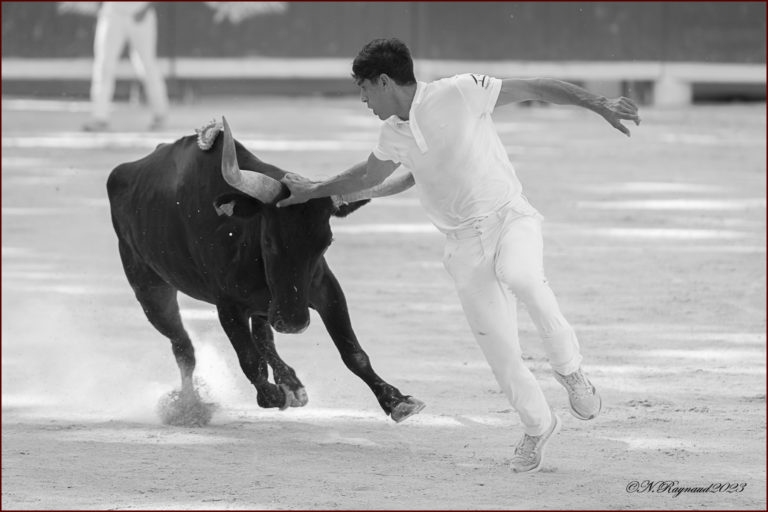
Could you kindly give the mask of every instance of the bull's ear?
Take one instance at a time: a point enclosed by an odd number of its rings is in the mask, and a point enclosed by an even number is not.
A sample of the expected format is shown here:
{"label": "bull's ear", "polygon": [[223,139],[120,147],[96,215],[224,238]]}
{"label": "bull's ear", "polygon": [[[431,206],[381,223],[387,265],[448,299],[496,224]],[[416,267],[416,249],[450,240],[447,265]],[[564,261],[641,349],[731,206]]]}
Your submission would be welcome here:
{"label": "bull's ear", "polygon": [[344,203],[337,207],[333,213],[333,216],[338,217],[345,217],[358,209],[371,201],[368,199],[364,200],[357,201],[350,203]]}
{"label": "bull's ear", "polygon": [[213,206],[219,216],[223,215],[240,218],[250,218],[258,214],[262,207],[262,203],[256,199],[242,194],[229,193],[218,196],[215,200]]}

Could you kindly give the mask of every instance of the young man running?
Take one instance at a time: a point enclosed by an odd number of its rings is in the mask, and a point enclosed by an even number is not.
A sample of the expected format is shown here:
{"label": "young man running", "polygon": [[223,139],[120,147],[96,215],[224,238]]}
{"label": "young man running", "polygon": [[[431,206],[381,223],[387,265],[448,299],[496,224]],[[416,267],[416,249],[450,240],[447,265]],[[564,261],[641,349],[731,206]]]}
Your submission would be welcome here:
{"label": "young man running", "polygon": [[[317,197],[354,194],[375,187],[375,197],[398,192],[415,183],[424,207],[433,224],[447,236],[443,261],[454,281],[466,318],[502,390],[520,417],[525,431],[513,454],[511,465],[514,472],[535,472],[541,468],[545,445],[560,428],[561,420],[549,407],[538,383],[522,360],[517,327],[516,300],[523,301],[538,331],[557,381],[568,391],[572,415],[584,420],[594,419],[601,410],[601,397],[581,368],[582,357],[575,332],[563,315],[543,272],[543,243],[540,216],[522,194],[522,187],[490,117],[495,107],[528,100],[580,106],[596,112],[622,133],[630,135],[622,120],[639,121],[637,106],[628,98],[610,100],[568,83],[551,79],[499,79],[477,74],[464,74],[428,83],[416,81],[409,49],[398,39],[377,39],[365,45],[353,62],[353,76],[361,91],[361,99],[383,122],[378,143],[366,161],[320,183],[290,173],[283,180],[292,194],[277,204],[281,208]],[[401,164],[411,171],[403,178],[385,181]]]}

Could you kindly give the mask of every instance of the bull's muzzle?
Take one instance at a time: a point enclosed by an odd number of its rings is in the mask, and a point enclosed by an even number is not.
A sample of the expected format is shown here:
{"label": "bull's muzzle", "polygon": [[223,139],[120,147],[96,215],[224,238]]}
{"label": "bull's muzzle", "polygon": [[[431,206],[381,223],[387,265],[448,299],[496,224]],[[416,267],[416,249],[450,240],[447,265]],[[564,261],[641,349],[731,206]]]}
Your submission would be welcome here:
{"label": "bull's muzzle", "polygon": [[304,332],[308,327],[310,323],[308,316],[306,321],[300,322],[294,322],[296,321],[289,322],[285,321],[281,318],[279,318],[272,323],[273,328],[280,333],[287,334],[298,334]]}
{"label": "bull's muzzle", "polygon": [[274,329],[278,332],[286,334],[297,334],[306,330],[310,323],[310,314],[307,306],[294,308],[283,308],[277,307],[270,311],[270,323]]}

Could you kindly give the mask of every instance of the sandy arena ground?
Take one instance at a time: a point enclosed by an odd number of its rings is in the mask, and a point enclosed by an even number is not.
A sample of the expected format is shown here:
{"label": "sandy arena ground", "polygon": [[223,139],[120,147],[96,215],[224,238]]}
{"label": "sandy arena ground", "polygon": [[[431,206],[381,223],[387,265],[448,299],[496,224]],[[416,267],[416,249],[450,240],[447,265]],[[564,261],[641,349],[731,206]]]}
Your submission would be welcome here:
{"label": "sandy arena ground", "polygon": [[[430,226],[412,192],[372,203],[348,218],[333,220],[336,241],[326,256],[345,290],[357,335],[382,377],[428,404],[423,413],[397,425],[384,415],[366,386],[346,370],[316,314],[307,333],[277,337],[278,350],[305,383],[311,401],[304,409],[261,410],[210,305],[182,298],[183,316],[194,341],[207,395],[221,407],[205,429],[162,426],[154,411],[159,398],[180,383],[169,343],[148,324],[122,273],[105,193],[105,178],[116,164],[142,157],[159,142],[171,141],[216,116],[227,115],[235,135],[265,161],[314,176],[335,174],[367,156],[376,138],[378,122],[355,98],[276,98],[209,100],[174,108],[171,126],[162,133],[143,133],[148,113],[120,104],[112,133],[91,135],[77,131],[87,115],[87,104],[4,98],[2,108],[2,509],[766,509],[766,110],[764,104],[642,110],[643,122],[628,139],[590,112],[567,108],[506,108],[495,119],[531,201],[545,216],[546,269],[563,311],[579,332],[587,370],[603,395],[604,411],[594,422],[580,422],[568,414],[566,394],[552,378],[532,323],[521,307],[521,336],[526,358],[565,426],[550,445],[542,473],[514,476],[506,464],[522,431],[470,334],[450,280],[441,265],[442,239]],[[709,493],[633,492],[633,482],[675,480],[678,488],[734,483]]]}

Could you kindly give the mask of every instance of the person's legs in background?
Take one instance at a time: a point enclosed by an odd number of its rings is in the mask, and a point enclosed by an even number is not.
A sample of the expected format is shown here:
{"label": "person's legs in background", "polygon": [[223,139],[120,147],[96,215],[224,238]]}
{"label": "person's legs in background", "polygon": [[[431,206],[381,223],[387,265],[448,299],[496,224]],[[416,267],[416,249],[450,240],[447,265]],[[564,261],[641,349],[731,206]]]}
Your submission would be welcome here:
{"label": "person's legs in background", "polygon": [[130,57],[137,74],[142,79],[149,104],[153,114],[150,129],[159,129],[163,127],[167,119],[169,104],[165,80],[156,55],[157,37],[157,19],[155,11],[151,9],[140,22],[132,22],[129,32],[129,36],[131,47]]}
{"label": "person's legs in background", "polygon": [[102,131],[108,128],[115,86],[116,72],[119,59],[126,42],[126,32],[125,21],[106,13],[101,10],[97,20],[94,41],[94,59],[90,92],[92,113],[91,118],[82,128],[87,131]]}

